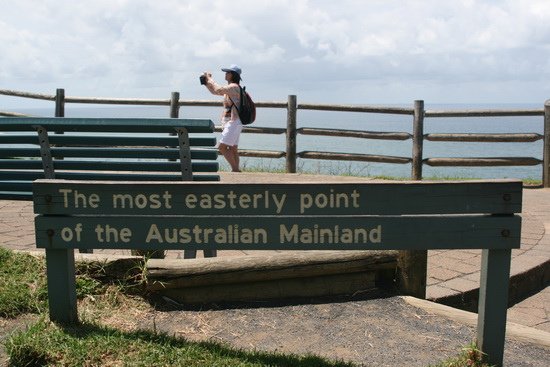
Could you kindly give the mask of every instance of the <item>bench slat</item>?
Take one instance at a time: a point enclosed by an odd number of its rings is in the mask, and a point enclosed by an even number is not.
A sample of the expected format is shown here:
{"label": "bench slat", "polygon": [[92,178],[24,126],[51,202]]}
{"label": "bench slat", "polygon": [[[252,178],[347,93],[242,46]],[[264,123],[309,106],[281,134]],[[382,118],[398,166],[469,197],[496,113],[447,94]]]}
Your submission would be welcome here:
{"label": "bench slat", "polygon": [[[99,148],[89,147],[80,148],[72,147],[52,147],[51,154],[54,159],[58,157],[105,158],[123,158],[146,159],[179,159],[179,149],[175,148],[111,148],[97,147]],[[39,158],[41,155],[39,148],[0,148],[0,158],[23,157],[28,157]],[[191,149],[191,159],[208,160],[216,160],[218,157],[218,152],[213,149]]]}
{"label": "bench slat", "polygon": [[[53,134],[49,136],[49,143],[64,146],[152,146],[163,147],[167,146],[174,147],[178,147],[178,141],[177,137],[149,136],[145,137],[141,136],[101,136],[93,135],[80,136],[58,135]],[[32,135],[27,134],[25,135],[0,135],[0,144],[38,144],[38,139],[36,134]],[[190,145],[193,147],[212,147],[216,145],[216,137],[190,137]]]}
{"label": "bench slat", "polygon": [[23,200],[27,201],[32,200],[32,192],[12,191],[1,191],[0,189],[0,200]]}
{"label": "bench slat", "polygon": [[29,118],[24,117],[12,118],[7,117],[0,120],[0,131],[35,131],[34,126],[39,125],[44,126],[48,131],[99,132],[153,132],[157,133],[161,132],[171,133],[175,132],[174,128],[186,128],[189,133],[209,133],[214,132],[215,127],[212,121],[207,119],[143,118],[54,118],[41,117]]}
{"label": "bench slat", "polygon": [[[57,160],[54,164],[55,170],[71,170],[120,171],[143,171],[166,172],[181,172],[181,164],[177,162],[141,161],[126,162],[114,161],[67,160]],[[42,170],[42,162],[39,160],[21,160],[0,159],[0,169]],[[192,162],[192,172],[216,172],[220,169],[218,162]],[[15,177],[21,174],[21,172],[14,173]]]}
{"label": "bench slat", "polygon": [[[69,180],[97,180],[108,181],[112,180],[123,181],[182,181],[182,177],[181,173],[172,174],[168,173],[164,174],[146,173],[119,173],[89,172],[83,171],[81,172],[56,172],[56,179]],[[21,179],[29,180],[28,184],[29,192],[32,187],[32,180],[44,179],[44,173],[36,171],[29,171],[14,173],[0,171],[0,183],[13,188],[21,187],[24,182]],[[193,180],[202,181],[219,181],[219,175],[201,175],[197,174],[193,176]]]}

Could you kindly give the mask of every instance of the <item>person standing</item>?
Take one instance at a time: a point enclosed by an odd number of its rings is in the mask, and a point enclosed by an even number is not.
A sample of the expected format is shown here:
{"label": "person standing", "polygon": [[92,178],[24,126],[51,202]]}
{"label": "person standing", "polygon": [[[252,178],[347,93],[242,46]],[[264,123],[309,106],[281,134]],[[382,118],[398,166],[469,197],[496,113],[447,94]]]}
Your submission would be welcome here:
{"label": "person standing", "polygon": [[218,149],[230,165],[232,172],[240,172],[238,145],[240,136],[243,126],[240,120],[237,106],[240,106],[241,89],[240,85],[242,69],[238,66],[234,64],[227,68],[220,69],[225,72],[225,79],[228,85],[222,86],[216,83],[212,77],[211,73],[206,72],[203,74],[206,88],[213,94],[223,96],[223,111],[221,119],[222,127],[222,131]]}

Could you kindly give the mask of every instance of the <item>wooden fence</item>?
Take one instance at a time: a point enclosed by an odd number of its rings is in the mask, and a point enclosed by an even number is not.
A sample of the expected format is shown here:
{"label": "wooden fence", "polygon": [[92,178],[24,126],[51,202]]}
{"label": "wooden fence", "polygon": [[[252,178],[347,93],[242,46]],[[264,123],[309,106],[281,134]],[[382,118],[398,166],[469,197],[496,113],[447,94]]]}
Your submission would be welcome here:
{"label": "wooden fence", "polygon": [[[297,158],[304,159],[354,161],[399,164],[411,164],[411,180],[422,180],[422,166],[445,167],[528,166],[542,165],[542,181],[544,187],[550,187],[550,100],[540,109],[486,110],[425,110],[423,101],[414,101],[414,108],[343,105],[312,104],[298,103],[296,95],[289,95],[287,102],[256,102],[257,108],[281,108],[287,110],[286,128],[272,128],[253,126],[244,128],[243,133],[252,134],[286,134],[286,146],[284,151],[250,150],[240,150],[241,156],[261,158],[285,158],[287,173],[296,173]],[[398,115],[411,115],[412,134],[407,132],[383,132],[336,129],[308,128],[297,128],[297,110],[353,112]],[[503,117],[506,116],[518,117],[523,116],[544,116],[544,133],[499,133],[483,134],[461,133],[448,134],[436,133],[424,134],[424,121],[428,118],[471,117]],[[504,142],[531,143],[543,139],[543,160],[535,157],[427,158],[423,156],[423,141],[446,142],[474,142],[485,143]],[[315,151],[297,151],[297,134],[306,135],[404,141],[412,139],[412,151],[409,157]],[[19,97],[55,101],[55,117],[65,117],[65,103],[158,106],[169,106],[169,117],[178,118],[181,106],[200,106],[213,107],[221,105],[219,101],[192,100],[180,100],[179,92],[172,92],[169,99],[139,99],[117,98],[77,97],[65,96],[65,89],[57,89],[55,95],[38,94],[8,90],[0,90],[0,94]],[[0,111],[0,116],[17,116],[21,114]]]}

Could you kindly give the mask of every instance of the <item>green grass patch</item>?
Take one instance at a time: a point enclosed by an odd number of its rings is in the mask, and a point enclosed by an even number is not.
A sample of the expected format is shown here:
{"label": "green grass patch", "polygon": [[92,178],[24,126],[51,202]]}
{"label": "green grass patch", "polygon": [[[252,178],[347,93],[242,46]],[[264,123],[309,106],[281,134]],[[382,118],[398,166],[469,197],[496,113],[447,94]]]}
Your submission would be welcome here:
{"label": "green grass patch", "polygon": [[44,261],[28,255],[7,250],[0,247],[0,317],[7,318],[15,317],[25,313],[39,313],[44,311],[47,307],[47,296],[45,272],[45,266]]}
{"label": "green grass patch", "polygon": [[458,357],[443,361],[431,367],[489,367],[491,366],[483,362],[483,354],[477,347],[476,343],[472,343],[464,348]]}

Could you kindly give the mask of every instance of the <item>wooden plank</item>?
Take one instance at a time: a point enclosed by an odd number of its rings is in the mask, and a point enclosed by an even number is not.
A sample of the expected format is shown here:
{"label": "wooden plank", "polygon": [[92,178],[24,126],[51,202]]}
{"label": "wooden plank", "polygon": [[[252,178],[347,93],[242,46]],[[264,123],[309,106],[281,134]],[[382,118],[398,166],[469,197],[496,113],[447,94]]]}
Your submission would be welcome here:
{"label": "wooden plank", "polygon": [[[143,161],[126,161],[122,162],[116,161],[101,161],[79,160],[64,160],[55,162],[55,169],[60,170],[85,171],[133,171],[156,172],[178,172],[182,169],[179,162]],[[39,160],[31,160],[19,159],[15,160],[5,159],[0,159],[0,169],[23,170],[38,170],[42,169],[42,162]],[[219,166],[219,162],[192,162],[192,168],[193,172],[218,172]]]}
{"label": "wooden plank", "polygon": [[[61,217],[57,216],[38,216],[35,220],[37,248],[154,249],[211,249],[226,250],[230,249],[251,250],[306,250],[425,249],[466,249],[489,248],[494,249],[519,248],[521,231],[521,216],[497,216],[459,215],[455,216],[406,216],[280,217],[246,216],[239,217],[183,216],[118,216],[114,217],[92,216]],[[87,205],[95,205],[93,196]]]}
{"label": "wooden plank", "polygon": [[336,111],[359,112],[377,113],[384,114],[392,114],[413,115],[414,112],[412,108],[390,107],[362,105],[335,105],[313,104],[309,104],[301,103],[296,107],[299,109],[315,110],[328,111]]}
{"label": "wooden plank", "polygon": [[[52,156],[56,157],[75,158],[81,157],[88,158],[123,158],[146,159],[179,159],[179,149],[175,148],[138,148],[90,147],[52,147],[51,152]],[[0,148],[0,158],[23,157],[27,157],[40,158],[40,148]],[[191,159],[216,160],[218,156],[217,150],[212,149],[191,149]]]}
{"label": "wooden plank", "polygon": [[[130,182],[90,182],[47,180],[39,180],[34,183],[36,213],[55,214],[125,214],[142,215],[146,214],[163,215],[237,215],[244,212],[248,215],[378,215],[439,214],[494,213],[508,214],[521,212],[522,182],[509,180],[449,182],[441,182],[313,183],[248,184],[244,183],[233,184],[221,183],[166,183],[144,182],[137,185]],[[93,194],[100,198],[101,205],[95,208],[74,205],[76,191],[81,197],[89,197]],[[135,201],[158,200],[165,196],[164,203],[155,206],[154,210],[148,205],[134,205]]]}
{"label": "wooden plank", "polygon": [[297,133],[304,135],[326,136],[339,137],[349,137],[367,139],[396,140],[401,141],[411,139],[411,134],[403,132],[379,132],[375,131],[353,130],[335,129],[331,129],[309,128],[306,127],[297,129]]}
{"label": "wooden plank", "polygon": [[511,249],[484,249],[482,252],[481,275],[479,295],[477,338],[479,348],[487,355],[487,362],[491,365],[502,366],[505,340],[506,323],[506,319],[508,303],[508,289],[511,261]]}
{"label": "wooden plank", "polygon": [[363,272],[367,269],[374,271],[384,269],[394,270],[396,266],[398,251],[308,251],[303,252],[279,253],[272,255],[237,257],[223,257],[214,261],[199,259],[187,263],[183,267],[180,260],[160,260],[150,259],[147,263],[148,277],[147,289],[151,291],[185,287],[208,286],[214,284],[244,283],[289,278],[306,278],[315,276],[346,273]]}
{"label": "wooden plank", "polygon": [[[155,181],[171,181],[176,182],[181,181],[181,173],[166,173],[162,172],[158,173],[137,172],[117,173],[114,170],[112,173],[102,172],[83,171],[75,172],[63,172],[56,173],[56,177],[60,179],[71,180],[106,181],[111,181],[115,180],[124,181],[138,181],[142,182]],[[28,181],[29,189],[32,184],[31,180],[44,179],[44,173],[39,171],[34,172],[20,171],[22,172],[4,171],[0,171],[0,180],[9,181],[14,181],[14,183],[20,183]],[[195,181],[219,181],[219,175],[201,175],[197,174],[193,179]]]}
{"label": "wooden plank", "polygon": [[473,157],[469,158],[429,158],[424,160],[424,163],[430,166],[436,167],[449,166],[460,166],[469,167],[476,166],[480,167],[491,166],[533,166],[543,163],[540,159],[529,157]]}
{"label": "wooden plank", "polygon": [[13,118],[7,117],[2,119],[2,124],[0,124],[0,131],[32,131],[34,125],[42,125],[53,131],[78,132],[152,132],[156,133],[163,132],[174,132],[174,128],[179,127],[187,128],[189,133],[209,133],[214,131],[214,124],[211,120],[205,119],[185,119],[163,118],[71,118],[29,117],[21,117]]}
{"label": "wooden plank", "polygon": [[535,133],[513,134],[514,133],[491,134],[460,134],[456,133],[450,134],[433,133],[424,135],[425,139],[430,141],[445,142],[451,141],[468,142],[534,142],[543,139],[543,135]]}
{"label": "wooden plank", "polygon": [[[129,132],[123,136],[87,135],[83,136],[65,135],[55,135],[49,136],[50,144],[56,144],[66,146],[117,146],[121,147],[126,146],[148,146],[177,147],[179,143],[177,137],[163,136],[136,136]],[[12,134],[8,135],[0,135],[0,144],[37,144],[37,139],[36,134],[29,135],[29,134]],[[190,137],[189,142],[192,147],[200,146],[203,147],[212,147],[216,145],[216,137]]]}
{"label": "wooden plank", "polygon": [[0,190],[3,191],[17,191],[24,192],[26,191],[31,194],[32,197],[32,182],[28,181],[0,181]]}
{"label": "wooden plank", "polygon": [[297,154],[299,158],[308,159],[331,160],[358,161],[367,162],[389,163],[400,164],[407,164],[412,162],[411,158],[395,156],[372,155],[370,154],[345,153],[329,152],[307,151],[302,151]]}
{"label": "wooden plank", "polygon": [[[138,173],[137,171],[134,173],[123,173],[85,172],[61,172],[56,174],[58,178],[62,179],[71,180],[103,181],[111,181],[115,180],[122,181],[133,181],[146,182],[150,181],[181,182],[181,173],[176,174],[166,173]],[[219,175],[215,174],[209,175],[200,175],[198,174],[193,176],[193,182],[200,181],[219,181]]]}
{"label": "wooden plank", "polygon": [[435,117],[439,118],[448,117],[491,117],[514,116],[540,116],[544,115],[544,111],[541,109],[531,109],[499,110],[489,109],[485,110],[479,109],[481,110],[425,110],[425,117]]}

